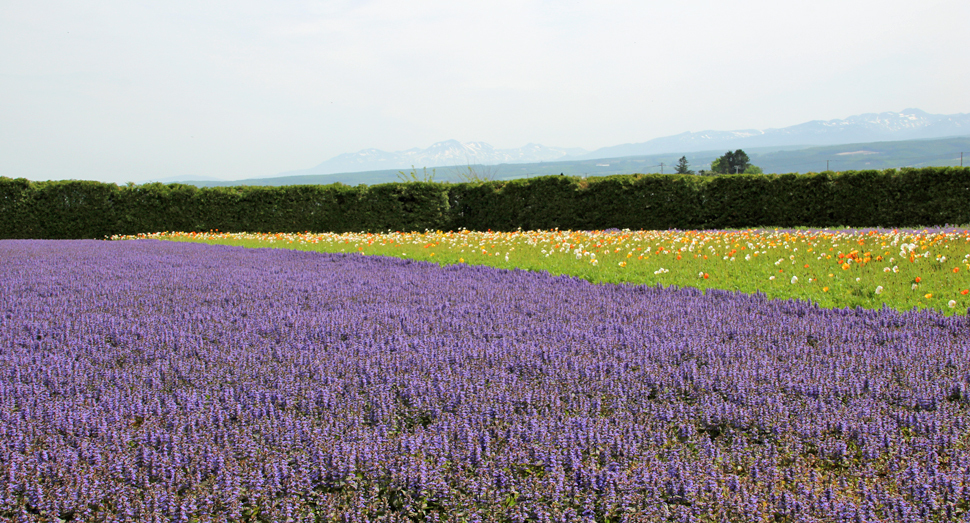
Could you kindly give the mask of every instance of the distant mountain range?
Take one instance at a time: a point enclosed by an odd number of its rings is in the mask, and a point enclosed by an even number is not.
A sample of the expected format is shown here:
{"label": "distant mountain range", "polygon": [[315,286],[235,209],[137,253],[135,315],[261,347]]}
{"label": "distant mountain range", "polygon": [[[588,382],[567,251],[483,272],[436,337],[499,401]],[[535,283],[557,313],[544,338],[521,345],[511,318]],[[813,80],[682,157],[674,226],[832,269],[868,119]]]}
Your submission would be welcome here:
{"label": "distant mountain range", "polygon": [[315,174],[327,174],[388,169],[407,169],[414,165],[418,168],[427,167],[456,166],[511,163],[531,163],[555,160],[570,156],[577,156],[588,152],[578,148],[556,148],[531,143],[517,149],[496,149],[484,142],[471,142],[463,143],[456,140],[448,140],[436,143],[425,149],[415,148],[398,152],[387,152],[376,149],[366,149],[353,153],[341,154],[312,168],[281,173],[277,176],[295,176]]}
{"label": "distant mountain range", "polygon": [[425,149],[416,148],[397,152],[369,149],[339,155],[312,168],[279,173],[280,177],[389,170],[429,167],[451,167],[472,165],[525,164],[544,162],[601,159],[735,149],[773,148],[777,150],[841,144],[924,139],[970,135],[970,114],[935,115],[916,109],[907,109],[901,112],[868,113],[839,120],[817,120],[779,129],[687,132],[642,142],[605,147],[590,152],[577,148],[550,147],[533,143],[516,149],[496,149],[484,142],[462,142],[451,140],[436,143]]}
{"label": "distant mountain range", "polygon": [[605,147],[585,154],[584,158],[608,158],[676,152],[688,152],[742,148],[838,145],[842,144],[938,138],[965,135],[970,135],[970,114],[935,115],[916,109],[907,109],[901,112],[870,113],[854,116],[841,120],[817,120],[779,129],[687,132],[676,135],[654,139],[646,142]]}
{"label": "distant mountain range", "polygon": [[[763,168],[765,173],[789,173],[820,172],[828,168],[834,171],[860,170],[932,166],[960,166],[961,153],[967,153],[962,165],[970,165],[970,136],[936,139],[874,142],[815,147],[753,147],[745,149],[754,164]],[[709,169],[712,161],[724,153],[724,149],[705,151],[642,155],[608,159],[558,160],[524,164],[473,165],[472,170],[493,180],[508,180],[563,173],[570,176],[605,176],[617,174],[650,173],[670,173],[679,158],[685,156],[693,170]],[[362,172],[352,172],[321,175],[302,175],[228,181],[182,181],[199,187],[248,185],[253,186],[320,185],[339,183],[352,186],[362,184],[370,185],[402,181],[398,168]],[[428,169],[428,174],[434,173],[434,180],[441,182],[462,182],[468,167]]]}

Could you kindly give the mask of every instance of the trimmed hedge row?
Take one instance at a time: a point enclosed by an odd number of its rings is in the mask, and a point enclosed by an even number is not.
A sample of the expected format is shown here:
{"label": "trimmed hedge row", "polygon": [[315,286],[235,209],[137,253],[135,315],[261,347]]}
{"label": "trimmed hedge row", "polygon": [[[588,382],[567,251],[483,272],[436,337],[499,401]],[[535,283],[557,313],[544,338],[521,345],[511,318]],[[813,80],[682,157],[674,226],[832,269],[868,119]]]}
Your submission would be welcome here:
{"label": "trimmed hedge row", "polygon": [[392,184],[353,188],[339,185],[313,186],[199,188],[183,184],[124,186],[89,181],[31,182],[21,179],[0,178],[0,238],[45,238],[49,239],[102,238],[109,235],[161,231],[249,231],[253,232],[422,230],[438,228],[447,221],[448,195],[444,187],[434,184]]}
{"label": "trimmed hedge row", "polygon": [[711,177],[672,175],[624,175],[585,179],[560,176],[480,183],[452,184],[414,182],[352,187],[340,185],[199,188],[182,184],[127,186],[88,181],[35,182],[0,177],[0,238],[101,238],[114,234],[165,231],[333,232],[438,230],[593,229],[618,228],[641,229],[695,229],[810,226],[899,227],[970,223],[970,168],[942,168],[774,175],[731,175]]}

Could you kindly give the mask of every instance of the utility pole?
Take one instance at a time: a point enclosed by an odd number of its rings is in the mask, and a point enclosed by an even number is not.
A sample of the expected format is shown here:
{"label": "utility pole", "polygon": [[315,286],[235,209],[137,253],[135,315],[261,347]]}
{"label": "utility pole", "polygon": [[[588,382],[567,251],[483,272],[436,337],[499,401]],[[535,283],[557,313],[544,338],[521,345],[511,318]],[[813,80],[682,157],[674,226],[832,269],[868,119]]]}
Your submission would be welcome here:
{"label": "utility pole", "polygon": [[826,171],[829,171],[829,160],[826,160]]}
{"label": "utility pole", "polygon": [[661,174],[664,174],[664,162],[661,162],[660,164],[661,170]]}
{"label": "utility pole", "polygon": [[963,152],[961,152],[960,155],[960,167],[963,167]]}

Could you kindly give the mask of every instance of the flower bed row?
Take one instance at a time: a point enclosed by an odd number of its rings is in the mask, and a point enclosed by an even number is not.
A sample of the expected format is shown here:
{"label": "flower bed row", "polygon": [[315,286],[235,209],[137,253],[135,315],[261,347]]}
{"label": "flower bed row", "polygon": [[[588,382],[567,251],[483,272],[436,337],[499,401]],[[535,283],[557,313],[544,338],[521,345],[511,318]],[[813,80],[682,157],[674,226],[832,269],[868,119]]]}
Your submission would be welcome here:
{"label": "flower bed row", "polygon": [[821,306],[878,308],[886,306],[900,310],[931,308],[950,314],[965,314],[970,306],[970,231],[963,229],[906,230],[842,230],[651,231],[589,231],[445,232],[368,234],[304,233],[300,234],[222,233],[215,231],[197,233],[167,232],[114,238],[119,239],[147,238],[260,247],[273,247],[326,252],[355,252],[437,262],[441,264],[469,264],[533,270],[580,277],[595,282],[675,285],[703,289],[712,288],[750,293],[761,292],[772,298],[811,300]]}

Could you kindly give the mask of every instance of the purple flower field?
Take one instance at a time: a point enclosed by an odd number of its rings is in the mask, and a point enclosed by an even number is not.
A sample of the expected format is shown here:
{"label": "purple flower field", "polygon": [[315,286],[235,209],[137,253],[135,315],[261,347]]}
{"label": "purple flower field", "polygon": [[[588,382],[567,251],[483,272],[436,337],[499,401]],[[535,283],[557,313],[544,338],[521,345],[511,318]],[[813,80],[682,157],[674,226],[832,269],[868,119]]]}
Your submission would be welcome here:
{"label": "purple flower field", "polygon": [[130,242],[66,241],[0,241],[0,521],[565,521],[847,521],[970,521],[970,319],[924,311],[823,310],[811,305],[722,292],[592,284],[568,277],[456,265],[445,267],[396,259],[147,241]]}

